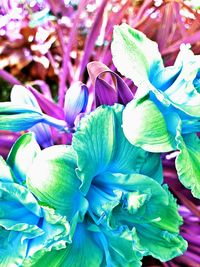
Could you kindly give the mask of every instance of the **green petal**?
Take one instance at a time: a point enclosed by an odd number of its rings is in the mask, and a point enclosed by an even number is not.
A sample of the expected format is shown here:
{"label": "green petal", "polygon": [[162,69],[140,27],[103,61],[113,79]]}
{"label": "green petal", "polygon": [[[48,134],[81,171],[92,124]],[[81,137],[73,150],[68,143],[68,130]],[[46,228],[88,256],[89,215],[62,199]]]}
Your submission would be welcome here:
{"label": "green petal", "polygon": [[200,198],[200,141],[196,134],[189,134],[182,136],[181,135],[179,130],[176,137],[177,143],[177,148],[180,152],[177,157],[176,160],[176,167],[179,178],[182,184],[189,189],[191,189],[192,194],[197,198]]}
{"label": "green petal", "polygon": [[1,180],[13,182],[14,181],[14,177],[13,173],[11,169],[7,164],[4,159],[0,156],[0,180],[3,181]]}
{"label": "green petal", "polygon": [[164,118],[162,114],[156,106],[151,100],[146,100],[144,99],[139,101],[133,100],[128,104],[124,110],[123,115],[123,127],[124,133],[129,142],[137,146],[141,147],[145,150],[152,152],[167,152],[173,150],[175,146],[175,139],[172,135],[167,129],[167,126]]}
{"label": "green petal", "polygon": [[77,211],[81,211],[81,215],[83,216],[87,208],[87,202],[84,198],[79,190],[80,181],[77,177],[75,172],[76,164],[76,156],[72,148],[73,147],[61,145],[47,148],[43,150],[38,154],[28,172],[27,179],[27,183],[29,190],[33,192],[42,204],[47,205],[55,209],[63,215],[67,216],[70,220],[74,215]]}
{"label": "green petal", "polygon": [[40,148],[36,141],[33,133],[27,133],[22,136],[16,141],[11,150],[9,154],[7,159],[7,163],[12,169],[14,173],[18,183],[24,182],[25,181],[27,172],[37,154],[40,152]]}
{"label": "green petal", "polygon": [[105,235],[108,242],[108,246],[110,254],[110,257],[113,263],[113,266],[118,267],[122,267],[120,266],[127,267],[132,267],[132,266],[136,267],[140,267],[141,265],[142,254],[138,251],[135,248],[135,238],[137,238],[135,234],[135,230],[129,230],[128,228],[124,228],[122,227],[118,232],[116,231],[107,231],[103,228],[102,230]]}
{"label": "green petal", "polygon": [[136,244],[136,249],[143,251],[145,255],[150,255],[163,261],[166,261],[182,254],[187,249],[187,242],[179,235],[179,228],[182,223],[182,219],[178,213],[178,208],[175,200],[172,195],[168,190],[166,186],[162,187],[155,181],[147,177],[140,175],[134,175],[134,174],[129,177],[130,181],[127,180],[129,185],[124,187],[128,192],[124,194],[122,201],[122,205],[114,209],[112,216],[110,219],[110,225],[114,228],[121,225],[127,225],[131,231],[135,226],[137,237],[135,238]]}
{"label": "green petal", "polygon": [[[113,36],[113,41],[111,47],[112,54],[114,63],[117,69],[121,74],[134,81],[135,84],[139,87],[142,83],[144,89],[145,87],[144,85],[149,85],[149,76],[151,76],[151,73],[163,68],[163,62],[156,43],[147,38],[143,33],[131,28],[131,27],[124,23],[119,26],[115,26]],[[148,93],[148,87],[146,87],[146,90]]]}
{"label": "green petal", "polygon": [[103,252],[97,244],[93,233],[85,229],[85,225],[78,225],[73,239],[72,244],[68,244],[66,248],[55,252],[55,250],[45,254],[38,262],[34,263],[34,262],[30,265],[24,265],[24,267],[29,267],[27,266],[36,267],[46,266],[51,267],[64,267],[68,266],[79,267],[101,266],[103,256]]}
{"label": "green petal", "polygon": [[105,170],[108,166],[112,157],[113,152],[114,134],[114,126],[115,128],[114,119],[114,115],[111,108],[109,112],[107,106],[101,106],[89,115],[82,119],[80,126],[76,133],[74,134],[72,143],[73,147],[77,154],[78,158],[78,169],[77,173],[80,178],[82,182],[81,189],[84,194],[86,194],[90,186],[92,179],[97,175]]}
{"label": "green petal", "polygon": [[[150,159],[151,159],[151,153],[149,153],[138,147],[134,146],[128,141],[123,132],[122,127],[122,111],[124,110],[124,106],[117,104],[116,103],[113,107],[109,107],[109,106],[105,108],[105,112],[114,112],[114,130],[115,130],[114,134],[113,151],[113,155],[109,165],[106,171],[108,171],[114,173],[122,173],[126,174],[136,172],[140,172],[143,165]],[[156,157],[160,158],[158,154],[157,156],[154,156],[154,160],[157,161]]]}
{"label": "green petal", "polygon": [[[122,173],[126,174],[130,173],[143,172],[146,174],[150,173],[157,179],[163,180],[160,170],[157,172],[154,168],[160,165],[160,158],[159,154],[155,155],[147,152],[140,148],[131,145],[124,135],[121,125],[122,123],[122,113],[124,106],[117,104],[113,106],[102,106],[97,109],[88,116],[83,119],[78,130],[74,135],[72,145],[77,153],[78,161],[78,170],[77,172],[82,182],[81,190],[86,194],[94,177],[105,171],[115,173]],[[155,160],[153,165],[147,164],[148,160]],[[92,164],[88,164],[91,160]]]}

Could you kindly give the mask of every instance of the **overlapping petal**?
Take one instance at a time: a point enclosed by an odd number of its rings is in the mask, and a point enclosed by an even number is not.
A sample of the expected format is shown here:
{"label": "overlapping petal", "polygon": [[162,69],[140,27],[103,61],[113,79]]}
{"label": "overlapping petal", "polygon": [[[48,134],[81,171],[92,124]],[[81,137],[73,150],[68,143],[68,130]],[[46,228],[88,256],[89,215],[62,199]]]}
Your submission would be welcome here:
{"label": "overlapping petal", "polygon": [[72,148],[73,147],[61,145],[59,146],[54,146],[47,148],[43,150],[38,154],[33,163],[29,169],[27,176],[27,184],[29,189],[39,200],[43,204],[53,208],[61,214],[66,216],[70,221],[77,211],[79,211],[82,217],[87,209],[87,202],[84,198],[79,189],[80,181],[76,175],[75,171],[76,165],[76,156]]}

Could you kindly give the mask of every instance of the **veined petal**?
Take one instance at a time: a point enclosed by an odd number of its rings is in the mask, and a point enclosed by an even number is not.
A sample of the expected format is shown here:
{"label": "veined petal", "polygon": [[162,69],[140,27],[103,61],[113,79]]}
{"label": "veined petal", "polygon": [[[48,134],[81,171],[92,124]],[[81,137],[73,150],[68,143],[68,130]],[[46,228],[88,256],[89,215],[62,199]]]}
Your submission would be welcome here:
{"label": "veined petal", "polygon": [[[156,70],[164,68],[162,59],[160,54],[158,48],[157,44],[149,39],[142,33],[138,31],[124,23],[119,26],[115,26],[113,36],[113,41],[111,45],[111,49],[114,63],[116,67],[121,74],[134,81],[134,82],[139,88],[141,84],[149,85],[149,78]],[[148,93],[148,88],[143,87]]]}
{"label": "veined petal", "polygon": [[75,153],[72,148],[73,147],[61,145],[59,146],[53,146],[45,149],[40,152],[35,159],[32,165],[29,169],[27,176],[27,184],[30,191],[33,192],[40,202],[53,208],[58,212],[63,215],[67,216],[70,221],[74,215],[78,211],[80,211],[80,217],[84,216],[85,212],[87,209],[87,202],[79,190],[80,181],[77,177],[75,172],[76,164],[76,157]]}
{"label": "veined petal", "polygon": [[37,262],[33,262],[29,265],[25,265],[22,267],[29,267],[27,266],[35,267],[39,267],[43,266],[54,267],[56,266],[63,267],[69,266],[78,267],[101,266],[103,255],[103,251],[98,245],[95,237],[95,233],[87,230],[85,224],[79,224],[74,235],[73,239],[71,244],[67,244],[67,248],[58,251],[52,250],[51,252],[47,253]]}
{"label": "veined petal", "polygon": [[129,142],[137,146],[139,146],[148,151],[153,152],[167,152],[173,150],[175,146],[175,137],[168,131],[167,127],[166,122],[162,114],[156,106],[151,100],[146,100],[144,99],[139,101],[133,100],[128,104],[124,110],[123,115],[123,130],[125,135]]}
{"label": "veined petal", "polygon": [[[42,211],[35,198],[25,187],[15,183],[10,182],[6,182],[2,181],[4,182],[0,182],[0,188],[1,194],[0,201],[1,205],[0,222],[1,226],[7,229],[19,231],[30,232],[28,226],[29,224],[30,228],[38,224],[39,219],[42,215]],[[12,227],[16,225],[15,229]],[[23,225],[27,225],[24,228]],[[8,209],[10,210],[8,213]]]}
{"label": "veined petal", "polygon": [[27,172],[37,154],[40,152],[40,148],[35,139],[34,134],[30,133],[27,133],[23,135],[15,142],[9,154],[7,159],[7,163],[12,169],[14,173],[18,183],[21,183],[25,181]]}
{"label": "veined petal", "polygon": [[177,149],[181,152],[177,155],[176,162],[176,168],[179,178],[181,182],[185,187],[189,188],[194,196],[195,197],[200,198],[200,141],[198,137],[195,133],[181,136],[180,131],[181,130],[179,130],[176,137],[177,143]]}
{"label": "veined petal", "polygon": [[[108,108],[105,106],[101,106],[89,115],[85,117],[81,121],[80,126],[76,132],[73,137],[72,145],[77,154],[78,164],[78,168],[77,173],[82,183],[81,187],[81,191],[85,194],[88,192],[91,182],[94,176],[102,172],[106,169],[109,164],[112,157],[113,152],[114,134],[114,114],[110,108],[110,112],[107,112]],[[91,164],[88,163],[91,162]]]}

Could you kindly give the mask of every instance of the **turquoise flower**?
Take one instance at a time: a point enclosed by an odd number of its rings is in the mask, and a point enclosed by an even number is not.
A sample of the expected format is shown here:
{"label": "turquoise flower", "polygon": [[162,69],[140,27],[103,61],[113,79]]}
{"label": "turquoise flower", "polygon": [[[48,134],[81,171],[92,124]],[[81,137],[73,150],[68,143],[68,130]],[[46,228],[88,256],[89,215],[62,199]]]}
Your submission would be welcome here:
{"label": "turquoise flower", "polygon": [[112,51],[114,64],[121,73],[132,80],[138,87],[135,99],[130,102],[125,109],[123,115],[123,126],[124,134],[131,143],[148,151],[155,152],[168,152],[174,150],[179,151],[176,161],[176,167],[180,181],[191,190],[194,196],[200,198],[200,141],[196,134],[200,129],[200,96],[199,92],[200,60],[200,56],[194,55],[189,46],[183,44],[175,62],[174,66],[164,67],[163,62],[156,43],[150,40],[142,33],[134,29],[123,23],[121,26],[116,26],[114,33],[114,39],[112,43]]}
{"label": "turquoise flower", "polygon": [[53,250],[46,253],[38,260],[28,261],[33,266],[46,266],[52,267],[59,266],[87,267],[97,266],[124,266],[141,266],[141,258],[146,255],[152,255],[162,261],[166,261],[183,253],[186,249],[187,243],[179,234],[179,227],[183,222],[178,213],[176,201],[168,190],[166,185],[162,185],[162,168],[159,154],[147,152],[130,144],[125,137],[121,127],[123,106],[119,105],[111,106],[101,106],[89,115],[83,118],[77,131],[73,137],[72,146],[55,146],[47,148],[36,155],[32,165],[28,169],[26,179],[27,187],[38,200],[43,205],[55,210],[55,212],[69,219],[71,243],[66,243],[66,248],[57,251]]}
{"label": "turquoise flower", "polygon": [[65,216],[56,213],[54,209],[41,205],[36,198],[27,188],[25,184],[25,174],[32,163],[35,156],[41,151],[32,134],[26,134],[20,137],[13,147],[6,162],[0,156],[0,242],[0,265],[7,267],[29,266],[29,262],[36,260],[41,257],[44,253],[53,249],[60,249],[66,247],[66,242],[71,242],[70,235],[70,226]]}

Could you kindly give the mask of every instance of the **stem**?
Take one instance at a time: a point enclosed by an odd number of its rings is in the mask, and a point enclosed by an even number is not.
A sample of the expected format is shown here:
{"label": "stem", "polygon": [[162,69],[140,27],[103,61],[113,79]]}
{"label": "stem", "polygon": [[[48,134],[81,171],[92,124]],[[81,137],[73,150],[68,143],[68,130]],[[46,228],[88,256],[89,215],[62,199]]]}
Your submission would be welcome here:
{"label": "stem", "polygon": [[12,75],[6,71],[4,70],[0,70],[0,77],[4,80],[6,81],[12,85],[22,85],[22,83]]}

